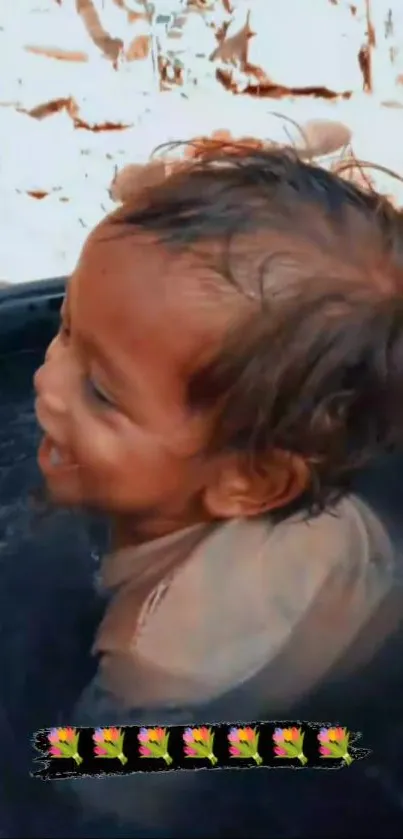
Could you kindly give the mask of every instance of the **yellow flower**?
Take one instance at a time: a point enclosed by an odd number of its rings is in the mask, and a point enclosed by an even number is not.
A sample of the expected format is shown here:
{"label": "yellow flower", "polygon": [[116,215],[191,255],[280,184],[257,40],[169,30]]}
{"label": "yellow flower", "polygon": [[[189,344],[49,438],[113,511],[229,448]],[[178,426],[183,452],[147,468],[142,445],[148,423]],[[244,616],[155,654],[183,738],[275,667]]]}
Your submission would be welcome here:
{"label": "yellow flower", "polygon": [[67,728],[59,728],[58,731],[58,736],[59,742],[66,742],[67,740],[68,731]]}
{"label": "yellow flower", "polygon": [[120,730],[115,727],[110,727],[103,729],[103,737],[104,741],[111,742],[113,742],[118,739],[120,734]]}
{"label": "yellow flower", "polygon": [[240,728],[238,731],[238,737],[241,742],[250,742],[254,739],[255,733],[254,729],[250,727],[243,727],[245,728]]}
{"label": "yellow flower", "polygon": [[162,727],[156,727],[158,728],[150,729],[148,731],[148,740],[151,742],[159,743],[160,740],[162,740],[165,734],[165,729],[160,728]]}

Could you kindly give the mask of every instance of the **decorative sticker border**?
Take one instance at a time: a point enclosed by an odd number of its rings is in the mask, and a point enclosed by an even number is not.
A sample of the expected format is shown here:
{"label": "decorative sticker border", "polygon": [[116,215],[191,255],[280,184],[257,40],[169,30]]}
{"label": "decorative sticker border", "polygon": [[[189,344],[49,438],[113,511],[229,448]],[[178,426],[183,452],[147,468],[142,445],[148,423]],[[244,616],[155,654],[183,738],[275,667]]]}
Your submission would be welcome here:
{"label": "decorative sticker border", "polygon": [[361,737],[360,732],[349,732],[347,728],[338,724],[294,721],[273,721],[191,726],[169,726],[84,728],[62,727],[38,731],[32,739],[37,753],[34,762],[38,767],[31,775],[45,780],[110,775],[125,775],[140,772],[153,772],[203,769],[208,770],[247,768],[340,769],[368,756],[372,751],[354,745]]}

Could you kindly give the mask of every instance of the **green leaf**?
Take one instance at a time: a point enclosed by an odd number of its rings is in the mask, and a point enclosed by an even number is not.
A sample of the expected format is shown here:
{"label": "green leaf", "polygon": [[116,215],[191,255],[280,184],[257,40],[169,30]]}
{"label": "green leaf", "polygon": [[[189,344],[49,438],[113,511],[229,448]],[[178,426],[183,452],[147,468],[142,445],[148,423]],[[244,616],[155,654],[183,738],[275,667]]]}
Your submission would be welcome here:
{"label": "green leaf", "polygon": [[287,741],[283,741],[285,742],[281,744],[286,751],[288,757],[297,757],[299,753],[300,750],[298,748],[296,744]]}
{"label": "green leaf", "polygon": [[247,743],[239,742],[237,745],[243,757],[247,758],[253,755],[256,751],[257,750],[253,747],[253,743]]}
{"label": "green leaf", "polygon": [[170,734],[169,732],[165,734],[165,735],[162,742],[162,746],[164,753],[167,753],[168,751],[168,746]]}
{"label": "green leaf", "polygon": [[150,750],[151,754],[152,757],[157,758],[162,757],[165,753],[166,749],[165,751],[161,746],[161,744],[155,742],[149,741],[146,745],[149,750]]}
{"label": "green leaf", "polygon": [[80,734],[78,733],[77,732],[73,740],[73,745],[76,753],[77,751],[78,753],[78,746]]}
{"label": "green leaf", "polygon": [[331,751],[333,756],[337,758],[341,757],[344,755],[345,751],[343,748],[342,744],[329,742],[328,744],[327,744]]}
{"label": "green leaf", "polygon": [[63,757],[71,757],[75,754],[76,750],[72,745],[66,742],[62,741],[61,741],[57,744],[57,748],[59,748],[62,753]]}
{"label": "green leaf", "polygon": [[123,750],[124,735],[125,734],[121,733],[116,743],[118,751],[120,754]]}
{"label": "green leaf", "polygon": [[199,741],[198,741],[194,743],[194,747],[196,750],[200,758],[207,758],[209,755],[211,751],[209,745],[204,744]]}
{"label": "green leaf", "polygon": [[102,745],[103,748],[105,748],[108,754],[108,757],[116,757],[120,752],[120,750],[116,743],[109,742],[105,741]]}

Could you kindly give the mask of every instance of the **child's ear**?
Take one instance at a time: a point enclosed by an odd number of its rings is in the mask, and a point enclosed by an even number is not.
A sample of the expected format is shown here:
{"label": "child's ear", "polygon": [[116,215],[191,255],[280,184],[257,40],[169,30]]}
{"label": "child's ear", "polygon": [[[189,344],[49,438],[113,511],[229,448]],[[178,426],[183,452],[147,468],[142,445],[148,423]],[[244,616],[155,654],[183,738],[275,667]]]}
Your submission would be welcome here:
{"label": "child's ear", "polygon": [[227,457],[217,467],[216,474],[204,493],[204,506],[211,517],[224,519],[257,516],[269,511],[285,507],[301,495],[309,485],[310,473],[308,466],[302,458],[296,455],[276,450],[272,452],[266,463],[259,463],[259,470],[252,470],[249,464],[243,464],[241,457]]}

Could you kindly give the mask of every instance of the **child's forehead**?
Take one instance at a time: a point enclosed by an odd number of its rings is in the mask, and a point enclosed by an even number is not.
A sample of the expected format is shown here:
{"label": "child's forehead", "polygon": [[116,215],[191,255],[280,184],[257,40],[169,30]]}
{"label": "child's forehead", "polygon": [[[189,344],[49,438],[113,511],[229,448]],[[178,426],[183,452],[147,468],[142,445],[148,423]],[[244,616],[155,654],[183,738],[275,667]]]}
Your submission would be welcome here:
{"label": "child's forehead", "polygon": [[203,347],[220,340],[239,311],[240,298],[234,291],[226,293],[212,270],[190,251],[170,249],[162,246],[150,234],[103,226],[90,235],[69,286],[69,305],[76,327],[85,331],[104,335],[106,340],[144,347],[152,347],[154,351],[164,352],[164,347],[169,347],[183,358],[197,352]]}
{"label": "child's forehead", "polygon": [[174,247],[161,243],[155,234],[127,225],[113,225],[107,221],[93,231],[85,244],[79,264],[80,278],[85,271],[87,278],[95,272],[97,276],[114,277],[119,280],[117,292],[130,291],[134,294],[141,292],[150,296],[154,294],[159,300],[162,292],[164,300],[179,300],[184,303],[193,299],[195,295],[200,298],[205,298],[205,303],[212,302],[211,296],[204,293],[207,286],[210,292],[219,287],[216,273],[206,257],[213,245],[208,248]]}

